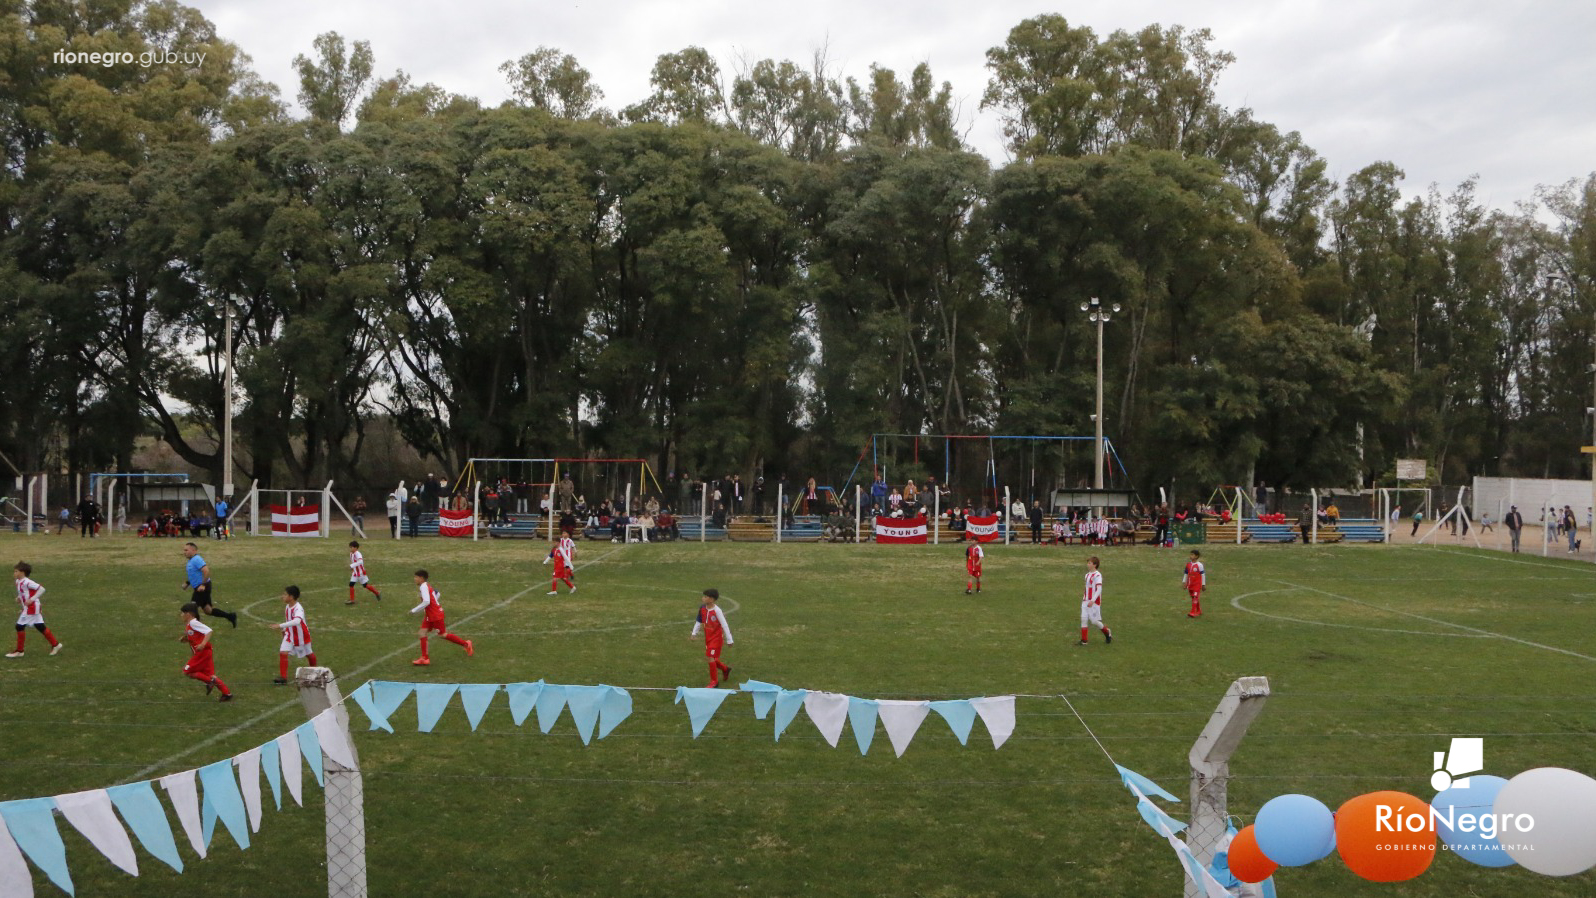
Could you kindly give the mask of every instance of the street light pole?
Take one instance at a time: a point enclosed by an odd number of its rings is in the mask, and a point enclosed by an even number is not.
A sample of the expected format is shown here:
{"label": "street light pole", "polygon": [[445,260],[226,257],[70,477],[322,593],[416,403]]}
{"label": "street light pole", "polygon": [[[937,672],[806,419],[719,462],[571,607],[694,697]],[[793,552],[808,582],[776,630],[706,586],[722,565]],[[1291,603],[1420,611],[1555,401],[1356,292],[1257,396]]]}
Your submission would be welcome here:
{"label": "street light pole", "polygon": [[1092,297],[1089,301],[1081,304],[1081,311],[1088,313],[1088,319],[1096,324],[1097,338],[1094,456],[1094,490],[1103,490],[1105,485],[1105,456],[1103,410],[1103,387],[1104,383],[1103,360],[1104,326],[1121,307],[1117,303],[1105,308],[1098,297]]}
{"label": "street light pole", "polygon": [[232,324],[232,301],[229,297],[224,299],[225,315],[224,335],[225,373],[224,402],[224,422],[222,492],[224,498],[231,500],[234,492],[234,485],[232,481],[233,437],[233,413],[232,408],[234,385],[233,375]]}

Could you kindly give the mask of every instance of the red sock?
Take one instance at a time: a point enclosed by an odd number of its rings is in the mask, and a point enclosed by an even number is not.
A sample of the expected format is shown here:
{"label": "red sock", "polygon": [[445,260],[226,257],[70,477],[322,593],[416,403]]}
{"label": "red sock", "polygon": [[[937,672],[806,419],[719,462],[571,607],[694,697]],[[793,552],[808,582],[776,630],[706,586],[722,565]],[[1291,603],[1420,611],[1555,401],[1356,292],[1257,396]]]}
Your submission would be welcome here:
{"label": "red sock", "polygon": [[574,581],[568,577],[563,579],[563,581],[569,589],[574,589]]}
{"label": "red sock", "polygon": [[419,638],[421,658],[425,659],[428,658],[428,638],[424,636]]}
{"label": "red sock", "polygon": [[729,666],[718,660],[714,662],[719,669],[722,673],[729,673],[731,668]]}
{"label": "red sock", "polygon": [[279,652],[279,673],[280,677],[286,679],[288,671],[288,654]]}
{"label": "red sock", "polygon": [[316,655],[314,653],[310,653],[307,658],[308,664],[311,666],[318,666]]}
{"label": "red sock", "polygon": [[57,639],[49,629],[45,628],[43,632],[48,643],[53,647],[59,644]]}
{"label": "red sock", "polygon": [[710,662],[709,666],[710,678],[710,685],[712,688],[718,685],[719,681],[719,671],[715,662]]}
{"label": "red sock", "polygon": [[25,630],[18,630],[16,633],[16,651],[20,653],[24,651],[25,639]]}
{"label": "red sock", "polygon": [[1088,627],[1084,626],[1081,629],[1081,641],[1084,642],[1088,641],[1088,634],[1089,632]]}
{"label": "red sock", "polygon": [[550,592],[557,592],[558,585],[559,581],[557,578],[551,578],[551,587]]}
{"label": "red sock", "polygon": [[363,587],[375,595],[380,596],[380,592],[367,583]]}
{"label": "red sock", "polygon": [[447,633],[443,638],[447,641],[463,647],[466,645],[466,641],[453,633]]}
{"label": "red sock", "polygon": [[226,684],[217,677],[213,677],[210,682],[214,684],[223,696],[231,694]]}
{"label": "red sock", "polygon": [[974,585],[973,580],[967,580],[967,591],[973,590]]}
{"label": "red sock", "polygon": [[349,599],[352,603],[355,599],[355,585],[350,583],[349,588]]}

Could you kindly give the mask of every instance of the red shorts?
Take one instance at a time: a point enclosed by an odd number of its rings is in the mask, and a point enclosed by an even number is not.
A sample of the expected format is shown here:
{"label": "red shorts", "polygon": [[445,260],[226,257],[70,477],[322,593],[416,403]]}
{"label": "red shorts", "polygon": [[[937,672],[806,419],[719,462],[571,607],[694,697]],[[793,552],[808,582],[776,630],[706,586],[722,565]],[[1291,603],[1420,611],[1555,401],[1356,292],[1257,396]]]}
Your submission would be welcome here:
{"label": "red shorts", "polygon": [[570,568],[566,567],[562,561],[557,560],[555,564],[553,576],[556,579],[566,579],[570,578],[573,572]]}
{"label": "red shorts", "polygon": [[215,677],[214,658],[212,650],[207,646],[203,651],[193,654],[190,660],[183,666],[183,673],[188,676],[208,678]]}
{"label": "red shorts", "polygon": [[715,644],[711,645],[706,645],[705,653],[706,657],[712,660],[717,660],[721,657],[722,644]]}
{"label": "red shorts", "polygon": [[1202,586],[1197,586],[1195,587],[1188,587],[1188,591],[1193,598],[1198,597],[1202,591]]}
{"label": "red shorts", "polygon": [[974,577],[980,577],[982,574],[982,570],[981,565],[978,564],[974,565],[967,565],[968,574]]}
{"label": "red shorts", "polygon": [[445,618],[441,616],[437,617],[428,617],[424,619],[421,625],[421,629],[426,630],[433,630],[442,635],[446,633]]}

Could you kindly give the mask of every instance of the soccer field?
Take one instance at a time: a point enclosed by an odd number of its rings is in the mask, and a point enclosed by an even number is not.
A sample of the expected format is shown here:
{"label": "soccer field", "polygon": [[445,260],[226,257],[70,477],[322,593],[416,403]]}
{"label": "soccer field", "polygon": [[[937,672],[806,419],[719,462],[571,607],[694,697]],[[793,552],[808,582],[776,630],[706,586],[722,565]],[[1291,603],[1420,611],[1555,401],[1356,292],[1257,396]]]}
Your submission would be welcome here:
{"label": "soccer field", "polygon": [[[960,547],[710,544],[580,545],[577,594],[549,597],[544,542],[369,541],[364,552],[384,600],[347,607],[345,541],[245,539],[200,545],[215,577],[218,606],[243,612],[236,630],[217,620],[217,669],[239,698],[223,705],[180,674],[181,541],[5,535],[0,542],[46,586],[45,617],[66,648],[50,658],[34,633],[26,656],[0,666],[1,799],[46,796],[163,775],[231,757],[305,721],[292,687],[274,686],[281,587],[300,585],[321,663],[338,673],[345,694],[367,679],[484,683],[529,681],[667,688],[706,685],[702,641],[688,636],[703,587],[719,588],[736,640],[725,655],[734,677],[873,698],[955,698],[1020,693],[1017,730],[997,752],[979,722],[963,747],[934,714],[900,759],[880,732],[863,758],[847,732],[834,750],[801,713],[778,743],[743,695],[728,700],[697,741],[669,691],[634,691],[635,712],[610,736],[584,747],[566,715],[549,735],[512,723],[502,695],[473,733],[455,701],[434,733],[416,733],[413,702],[394,716],[396,735],[366,730],[366,716],[351,709],[364,781],[372,895],[1179,896],[1183,874],[1169,846],[1142,822],[1106,755],[1186,797],[1188,749],[1236,676],[1267,675],[1274,693],[1231,762],[1230,808],[1243,826],[1269,797],[1302,791],[1334,807],[1362,792],[1396,788],[1428,799],[1432,756],[1456,736],[1485,736],[1485,772],[1507,776],[1545,765],[1596,773],[1596,573],[1588,564],[1465,550],[1400,547],[1204,547],[1210,577],[1201,620],[1187,620],[1179,550],[1103,549],[1104,617],[1116,641],[1076,647],[1085,548],[990,546],[983,595],[966,597]],[[220,831],[202,861],[178,838],[188,869],[181,877],[140,850],[140,878],[120,873],[63,821],[61,826],[79,895],[325,895],[321,792],[307,776],[304,808],[269,809],[247,852]],[[1363,882],[1333,857],[1276,875],[1280,895],[1592,895],[1596,872],[1563,879],[1475,867],[1443,851],[1423,877],[1399,886]],[[413,569],[428,567],[454,630],[475,642],[476,657],[434,638],[431,668],[416,668]]]}

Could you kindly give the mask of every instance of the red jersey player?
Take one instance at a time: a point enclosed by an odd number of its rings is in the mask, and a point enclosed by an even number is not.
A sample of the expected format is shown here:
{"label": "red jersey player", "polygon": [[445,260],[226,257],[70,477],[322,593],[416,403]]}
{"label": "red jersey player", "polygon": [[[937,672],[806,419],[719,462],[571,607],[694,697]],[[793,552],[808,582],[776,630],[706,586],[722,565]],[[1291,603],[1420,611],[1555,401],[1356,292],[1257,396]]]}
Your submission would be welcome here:
{"label": "red jersey player", "polygon": [[1085,588],[1082,599],[1081,618],[1081,638],[1078,646],[1086,646],[1088,642],[1089,625],[1094,624],[1102,631],[1106,642],[1111,644],[1112,638],[1111,632],[1102,622],[1101,609],[1103,589],[1103,579],[1099,570],[1100,560],[1096,555],[1088,558],[1088,571],[1085,577]]}
{"label": "red jersey player", "polygon": [[288,660],[289,656],[305,658],[311,666],[316,666],[317,662],[304,610],[300,601],[300,590],[296,585],[286,586],[282,597],[285,605],[285,622],[266,626],[282,631],[282,639],[279,650],[279,676],[272,681],[279,686],[287,684]]}
{"label": "red jersey player", "polygon": [[982,563],[984,556],[984,551],[980,543],[974,541],[966,548],[966,565],[968,576],[966,594],[971,594],[972,590],[978,594],[981,590]]}
{"label": "red jersey player", "polygon": [[370,579],[365,568],[363,556],[358,541],[351,541],[349,545],[350,551],[350,566],[349,597],[345,604],[350,605],[356,604],[355,591],[357,585],[362,586],[380,601],[381,597],[380,591],[370,585]]}
{"label": "red jersey player", "polygon": [[1200,595],[1206,584],[1206,574],[1204,565],[1200,560],[1200,551],[1192,550],[1184,571],[1183,584],[1190,596],[1192,604],[1188,617],[1195,618],[1201,616]]}
{"label": "red jersey player", "polygon": [[435,631],[444,639],[463,647],[468,657],[474,655],[473,643],[447,631],[445,624],[445,615],[440,603],[441,593],[428,582],[429,576],[427,570],[421,569],[414,572],[415,582],[419,586],[420,603],[411,609],[411,613],[425,612],[423,622],[418,631],[421,656],[411,663],[417,666],[431,665],[428,653],[428,631]]}
{"label": "red jersey player", "polygon": [[190,602],[182,606],[181,613],[186,626],[180,640],[188,643],[191,649],[191,657],[183,668],[184,675],[205,683],[207,696],[214,688],[221,691],[220,702],[232,701],[233,695],[225,684],[215,674],[213,651],[211,645],[212,629],[197,620],[200,608],[196,602]]}
{"label": "red jersey player", "polygon": [[570,535],[561,537],[557,544],[553,547],[543,563],[547,564],[551,559],[556,563],[551,582],[551,590],[546,594],[552,596],[558,595],[557,589],[558,583],[562,581],[568,586],[570,594],[576,591],[574,583],[574,558],[575,544]]}
{"label": "red jersey player", "polygon": [[734,643],[729,626],[723,611],[718,606],[719,590],[712,588],[703,591],[703,601],[690,637],[696,637],[702,629],[705,641],[705,651],[710,673],[710,688],[716,688],[723,677],[728,679],[732,669],[721,660],[723,646]]}
{"label": "red jersey player", "polygon": [[16,582],[17,600],[21,609],[16,625],[16,650],[7,654],[7,658],[20,658],[24,656],[25,633],[31,626],[42,633],[51,647],[50,655],[56,655],[63,647],[44,622],[42,614],[42,597],[45,592],[44,587],[31,579],[32,567],[26,562],[19,562],[14,568],[14,578]]}

